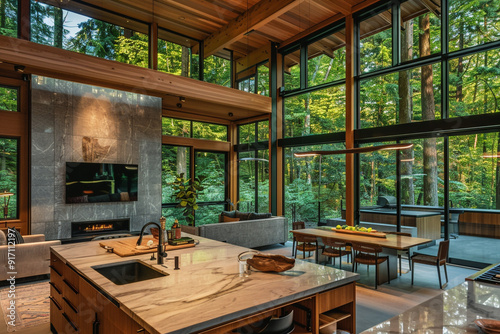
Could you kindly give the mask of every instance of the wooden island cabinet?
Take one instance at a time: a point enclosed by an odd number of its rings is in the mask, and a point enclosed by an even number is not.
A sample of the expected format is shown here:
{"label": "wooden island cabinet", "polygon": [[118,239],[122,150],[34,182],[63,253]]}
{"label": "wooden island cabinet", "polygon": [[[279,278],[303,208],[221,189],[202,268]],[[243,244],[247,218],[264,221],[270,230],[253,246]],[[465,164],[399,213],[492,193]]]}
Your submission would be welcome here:
{"label": "wooden island cabinet", "polygon": [[[95,242],[55,246],[51,253],[51,329],[53,333],[87,333],[91,334],[106,333],[200,333],[209,334],[230,333],[239,328],[273,317],[283,316],[293,310],[294,333],[321,333],[338,328],[355,333],[355,281],[359,278],[356,274],[299,260],[291,270],[281,273],[266,273],[253,271],[248,275],[239,275],[237,255],[248,249],[199,237],[201,243],[195,247],[169,252],[168,257],[180,256],[181,270],[174,270],[173,261],[167,260],[165,265],[159,265],[149,259],[149,254],[122,258],[103,249]],[[95,270],[93,266],[132,260],[140,261],[163,272],[169,276],[120,285],[115,284]]]}

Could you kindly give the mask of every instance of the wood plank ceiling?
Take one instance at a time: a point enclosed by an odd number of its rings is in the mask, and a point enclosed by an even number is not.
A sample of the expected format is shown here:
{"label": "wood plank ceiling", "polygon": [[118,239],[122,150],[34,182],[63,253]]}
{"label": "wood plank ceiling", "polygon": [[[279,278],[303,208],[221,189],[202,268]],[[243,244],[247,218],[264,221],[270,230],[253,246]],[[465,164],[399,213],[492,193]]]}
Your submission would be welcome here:
{"label": "wood plank ceiling", "polygon": [[[160,38],[191,47],[194,54],[199,51],[199,43],[203,43],[205,57],[212,55],[227,57],[232,49],[237,73],[262,60],[268,54],[271,41],[280,43],[280,46],[288,45],[301,37],[338,20],[349,14],[374,4],[378,0],[140,0],[39,0],[39,1],[67,9],[105,21],[146,33],[150,23],[157,23],[160,29],[158,34]],[[345,40],[343,30],[309,46],[309,57],[315,57],[321,54],[330,54],[335,50],[344,46]],[[429,11],[439,15],[440,9],[435,0],[409,0],[402,7],[402,17],[403,21]],[[390,27],[390,15],[385,11],[365,25],[367,31],[361,31],[361,36],[367,36]],[[285,67],[295,66],[300,58],[298,51],[287,56],[285,60]]]}

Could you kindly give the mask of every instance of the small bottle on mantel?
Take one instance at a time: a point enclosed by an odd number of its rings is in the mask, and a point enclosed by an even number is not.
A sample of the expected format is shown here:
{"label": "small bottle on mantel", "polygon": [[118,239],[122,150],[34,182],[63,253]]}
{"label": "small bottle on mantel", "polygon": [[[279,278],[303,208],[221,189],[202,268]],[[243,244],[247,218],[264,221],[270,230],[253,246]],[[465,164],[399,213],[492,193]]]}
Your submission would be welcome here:
{"label": "small bottle on mantel", "polygon": [[160,219],[161,232],[162,234],[164,243],[168,243],[168,237],[166,231],[166,218],[162,216]]}

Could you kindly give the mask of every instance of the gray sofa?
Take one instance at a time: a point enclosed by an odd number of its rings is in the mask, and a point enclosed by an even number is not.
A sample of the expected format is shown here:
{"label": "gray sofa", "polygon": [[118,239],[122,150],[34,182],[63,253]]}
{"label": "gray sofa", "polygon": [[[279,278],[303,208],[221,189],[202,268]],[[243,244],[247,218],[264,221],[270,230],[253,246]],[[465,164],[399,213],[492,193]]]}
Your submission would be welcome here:
{"label": "gray sofa", "polygon": [[[59,240],[45,241],[45,236],[42,234],[37,234],[33,235],[27,235],[23,236],[25,242],[15,246],[15,263],[16,279],[26,277],[46,274],[50,274],[50,247],[61,244]],[[9,252],[8,245],[0,245],[0,281],[3,281],[12,276],[6,273],[13,271],[8,269],[8,254]]]}
{"label": "gray sofa", "polygon": [[249,248],[260,247],[280,243],[284,244],[288,239],[288,225],[287,218],[274,216],[269,218],[246,220],[231,222],[222,222],[194,227],[186,226],[181,226],[182,231],[199,236]]}

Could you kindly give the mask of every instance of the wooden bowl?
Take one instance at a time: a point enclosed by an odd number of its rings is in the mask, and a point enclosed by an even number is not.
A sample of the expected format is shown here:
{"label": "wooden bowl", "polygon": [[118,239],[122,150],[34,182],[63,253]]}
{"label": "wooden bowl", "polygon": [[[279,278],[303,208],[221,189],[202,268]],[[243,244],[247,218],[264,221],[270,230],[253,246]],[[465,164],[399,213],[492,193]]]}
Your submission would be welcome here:
{"label": "wooden bowl", "polygon": [[483,331],[488,334],[495,334],[500,333],[500,320],[490,319],[478,319],[474,321],[477,326]]}

